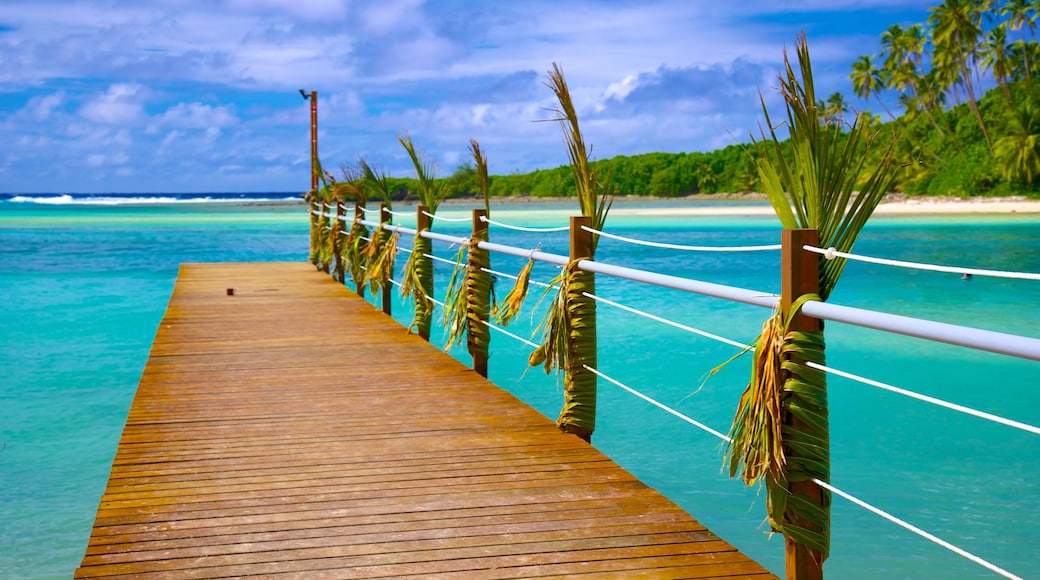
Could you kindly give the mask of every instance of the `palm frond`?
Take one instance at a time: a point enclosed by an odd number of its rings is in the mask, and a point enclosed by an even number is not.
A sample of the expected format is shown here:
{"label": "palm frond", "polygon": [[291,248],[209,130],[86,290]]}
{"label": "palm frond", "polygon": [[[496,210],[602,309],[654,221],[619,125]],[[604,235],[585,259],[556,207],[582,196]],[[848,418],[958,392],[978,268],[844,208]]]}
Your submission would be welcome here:
{"label": "palm frond", "polygon": [[[553,63],[546,85],[552,90],[559,104],[552,112],[557,116],[547,121],[558,121],[561,127],[573,177],[581,215],[592,218],[592,228],[602,230],[614,198],[608,180],[602,180],[589,159],[590,150],[586,146],[572,98],[562,70],[557,63]],[[598,241],[598,236],[593,236],[593,251]]]}
{"label": "palm frond", "polygon": [[466,330],[466,320],[467,316],[466,267],[464,262],[467,246],[461,246],[456,254],[455,263],[446,291],[445,297],[444,324],[448,334],[445,350],[449,350],[454,346],[460,343]]}
{"label": "palm frond", "polygon": [[392,193],[388,175],[383,171],[378,172],[370,165],[366,159],[362,158],[359,161],[363,179],[368,188],[374,191],[387,206],[388,208],[392,209]]}
{"label": "palm frond", "polygon": [[478,188],[483,198],[486,212],[490,215],[490,196],[489,187],[488,164],[486,156],[483,153],[477,140],[470,138],[470,149],[474,159],[475,173]]}
{"label": "palm frond", "polygon": [[414,241],[413,250],[403,268],[402,275],[401,293],[404,297],[412,299],[415,305],[414,320],[408,328],[425,337],[429,336],[432,319],[433,305],[432,295],[434,274],[432,261],[426,255],[432,253],[432,240],[421,236],[421,232],[417,232]]}
{"label": "palm frond", "polygon": [[410,136],[398,136],[398,140],[407,152],[415,170],[417,179],[417,194],[422,205],[427,206],[430,214],[435,214],[440,202],[447,194],[447,189],[443,187],[443,182],[436,180],[436,167],[434,163],[423,158],[415,146]]}
{"label": "palm frond", "polygon": [[520,271],[511,289],[501,302],[495,305],[492,316],[497,323],[504,326],[509,324],[512,319],[518,314],[528,294],[530,277],[534,264],[534,260],[530,259]]}
{"label": "palm frond", "polygon": [[365,250],[366,263],[365,280],[373,295],[379,292],[383,287],[393,276],[394,263],[397,253],[398,233],[392,233],[386,230],[380,230],[379,235],[373,237],[374,243],[368,245]]}

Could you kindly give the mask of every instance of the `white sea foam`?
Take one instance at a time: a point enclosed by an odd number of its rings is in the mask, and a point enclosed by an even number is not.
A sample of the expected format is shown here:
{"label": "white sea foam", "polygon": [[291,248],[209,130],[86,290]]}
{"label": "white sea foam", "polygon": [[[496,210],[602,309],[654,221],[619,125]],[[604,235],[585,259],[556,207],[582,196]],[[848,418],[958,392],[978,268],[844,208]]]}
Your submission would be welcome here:
{"label": "white sea foam", "polygon": [[262,197],[213,197],[209,196],[199,197],[155,196],[100,196],[96,195],[78,196],[64,194],[62,195],[16,195],[6,201],[13,203],[28,203],[46,205],[96,205],[107,206],[130,205],[152,205],[194,203],[231,203],[300,201],[299,197],[292,196],[284,197],[280,196]]}

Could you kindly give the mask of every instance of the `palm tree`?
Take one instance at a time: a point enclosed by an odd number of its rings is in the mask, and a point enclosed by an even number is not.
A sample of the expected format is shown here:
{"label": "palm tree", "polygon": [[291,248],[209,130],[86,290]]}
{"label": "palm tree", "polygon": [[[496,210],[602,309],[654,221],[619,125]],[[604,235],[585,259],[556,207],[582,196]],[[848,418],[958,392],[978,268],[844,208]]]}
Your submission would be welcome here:
{"label": "palm tree", "polygon": [[875,65],[871,56],[862,55],[853,65],[853,72],[849,75],[853,85],[854,94],[863,99],[868,99],[873,95],[889,116],[894,119],[895,117],[880,97],[880,93],[885,87],[881,71]]}
{"label": "palm tree", "polygon": [[945,0],[940,6],[930,8],[929,22],[932,26],[932,35],[934,48],[933,67],[939,71],[940,77],[950,86],[962,86],[966,93],[966,103],[978,121],[991,155],[994,151],[987,126],[981,115],[975,94],[973,77],[974,67],[978,59],[979,45],[979,38],[982,32],[981,21],[982,2],[978,0]]}
{"label": "palm tree", "polygon": [[[1012,30],[1021,30],[1022,34],[1021,42],[1023,49],[1028,44],[1027,31],[1031,36],[1035,31],[1036,24],[1039,12],[1037,0],[1008,0],[1001,9],[1001,14],[1008,18],[1003,25]],[[1021,54],[1024,74],[1023,78],[1031,80],[1031,55],[1028,50],[1023,50]]]}
{"label": "palm tree", "polygon": [[840,92],[835,92],[830,95],[826,101],[821,101],[818,106],[821,110],[823,117],[823,122],[838,125],[842,123],[844,119],[844,115],[850,110],[843,96]]}
{"label": "palm tree", "polygon": [[980,51],[979,65],[984,70],[990,70],[1005,94],[1009,107],[1014,107],[1008,85],[1008,79],[1010,75],[1010,62],[1008,58],[1006,29],[1002,26],[995,26],[989,30]]}
{"label": "palm tree", "polygon": [[[790,326],[801,303],[808,298],[826,300],[842,272],[844,261],[819,259],[819,294],[797,298],[788,312],[777,310],[756,342],[751,380],[740,401],[731,431],[732,441],[727,449],[730,476],[740,474],[748,486],[763,481],[767,492],[767,508],[770,525],[792,540],[817,552],[821,562],[829,553],[829,493],[820,489],[818,499],[792,494],[792,488],[814,480],[829,480],[829,443],[825,375],[806,366],[808,362],[822,363],[825,344],[822,330],[795,330]],[[858,117],[843,138],[839,127],[821,123],[816,106],[810,58],[804,35],[797,41],[798,74],[785,53],[785,73],[779,77],[786,104],[790,146],[784,147],[762,99],[762,106],[769,134],[754,142],[758,169],[766,193],[785,230],[807,228],[818,230],[820,246],[851,249],[860,231],[892,183],[895,139],[881,145],[873,141],[876,134]],[[878,167],[866,167],[872,149],[880,146],[882,151]]]}
{"label": "palm tree", "polygon": [[1018,109],[1006,111],[1006,121],[1005,136],[997,140],[995,144],[996,158],[1002,162],[1004,175],[1007,180],[1016,180],[1031,184],[1040,174],[1040,99],[1029,93],[1024,96]]}

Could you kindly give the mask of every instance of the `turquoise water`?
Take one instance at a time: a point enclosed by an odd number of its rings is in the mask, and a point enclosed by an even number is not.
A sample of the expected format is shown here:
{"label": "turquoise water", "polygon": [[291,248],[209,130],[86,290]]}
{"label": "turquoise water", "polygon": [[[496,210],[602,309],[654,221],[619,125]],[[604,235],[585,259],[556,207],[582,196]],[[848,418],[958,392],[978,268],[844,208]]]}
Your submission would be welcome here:
{"label": "turquoise water", "polygon": [[[308,249],[306,212],[301,206],[214,204],[77,206],[0,202],[0,411],[0,577],[68,578],[81,558],[130,401],[181,262],[304,260]],[[831,377],[833,483],[1023,577],[1040,577],[1038,437]],[[713,530],[777,572],[782,572],[783,538],[766,536],[763,524],[764,497],[723,475],[720,441],[604,382],[595,444],[649,484],[671,497]],[[1039,364],[832,324],[828,325],[828,365],[1035,425],[1040,423]],[[739,360],[704,384],[705,373],[734,354],[734,349],[601,305],[600,370],[718,430],[725,432],[746,379],[749,361]],[[832,302],[1037,337],[1040,314],[1040,283],[908,271],[850,263]],[[1040,271],[1040,216],[875,218],[856,249],[870,255],[997,269]],[[825,569],[830,578],[989,578],[994,574],[835,497],[832,556]],[[604,239],[597,256],[604,261],[768,292],[778,289],[776,253],[694,254],[626,245]],[[599,295],[736,340],[751,340],[768,314],[766,310],[600,277]],[[772,217],[636,217],[616,214],[607,228],[623,235],[688,244],[719,245],[773,244],[779,231]],[[559,410],[560,388],[555,379],[524,367],[528,348],[496,333],[493,339],[490,378],[554,419]],[[540,204],[493,207],[496,219],[534,225],[561,225],[571,205]],[[566,254],[566,236],[509,232],[492,227],[493,241]],[[495,255],[493,268],[515,274],[523,261]],[[531,318],[524,315],[512,330],[527,337]],[[463,234],[463,225],[440,222],[435,230]],[[442,292],[451,267],[441,264],[437,292]],[[548,281],[553,268],[539,265],[533,278]],[[462,217],[464,210],[446,205],[440,215]],[[408,322],[405,306],[397,301],[394,317]],[[450,258],[456,250],[437,243],[437,254]]]}

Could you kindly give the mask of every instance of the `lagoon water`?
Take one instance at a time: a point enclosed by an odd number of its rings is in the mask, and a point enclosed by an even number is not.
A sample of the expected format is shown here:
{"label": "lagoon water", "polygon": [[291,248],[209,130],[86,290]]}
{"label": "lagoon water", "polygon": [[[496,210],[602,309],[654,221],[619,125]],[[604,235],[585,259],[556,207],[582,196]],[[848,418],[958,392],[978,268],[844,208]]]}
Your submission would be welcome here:
{"label": "lagoon water", "polygon": [[[249,204],[242,201],[280,197],[257,194],[222,202],[208,195],[189,203],[177,196],[135,204],[122,197],[0,198],[0,509],[0,578],[68,578],[81,559],[124,420],[181,262],[306,261],[308,240],[306,208],[298,204]],[[1040,437],[831,376],[832,484],[1022,577],[1040,577]],[[725,476],[719,440],[603,381],[595,445],[690,512],[711,529],[777,573],[783,573],[783,540],[764,533],[764,496]],[[830,323],[827,328],[829,366],[1034,425],[1040,425],[1040,364]],[[600,370],[718,431],[726,431],[747,378],[750,361],[741,358],[705,382],[706,373],[732,356],[736,349],[600,305]],[[850,262],[830,302],[1040,338],[1040,282],[939,274]],[[855,247],[859,253],[898,259],[1003,270],[1040,272],[1040,216],[876,217]],[[837,497],[833,503],[833,547],[824,571],[832,578],[991,578],[995,574]],[[604,238],[598,260],[772,293],[779,289],[777,252],[706,254],[632,246]],[[596,291],[604,297],[737,341],[754,338],[769,311],[599,276]],[[619,212],[608,220],[609,231],[643,239],[698,245],[777,244],[779,228],[773,217],[632,216]],[[562,397],[557,380],[525,365],[528,347],[496,333],[493,337],[490,379],[554,419]],[[562,225],[575,204],[504,204],[491,207],[496,220],[527,225]],[[492,241],[566,254],[566,234],[529,234],[492,227]],[[494,255],[493,269],[515,274],[523,260]],[[434,230],[465,236],[465,224],[441,221]],[[523,314],[512,330],[529,337],[533,318]],[[440,216],[466,217],[468,206],[443,206]],[[407,306],[398,299],[394,318],[409,323]],[[549,281],[553,268],[539,265],[532,278]],[[439,265],[438,292],[442,292],[451,267]],[[435,252],[450,259],[456,250],[438,242]],[[526,311],[532,314],[539,291],[533,287]],[[510,281],[502,277],[497,292],[506,293]]]}

